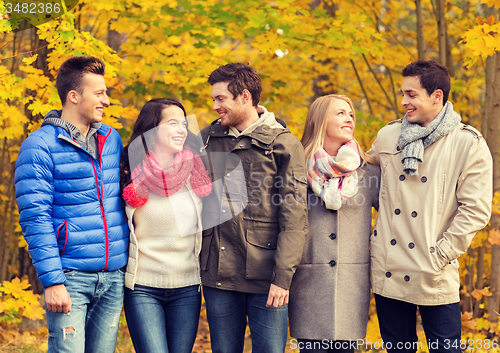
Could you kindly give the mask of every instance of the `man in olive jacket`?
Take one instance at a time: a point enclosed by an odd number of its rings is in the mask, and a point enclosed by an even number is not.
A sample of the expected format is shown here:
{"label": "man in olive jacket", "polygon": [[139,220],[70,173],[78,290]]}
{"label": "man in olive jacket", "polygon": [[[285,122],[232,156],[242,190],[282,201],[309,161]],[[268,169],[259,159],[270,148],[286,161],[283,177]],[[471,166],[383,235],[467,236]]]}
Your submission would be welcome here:
{"label": "man in olive jacket", "polygon": [[253,352],[282,353],[286,346],[288,290],[295,270],[300,262],[307,228],[306,179],[304,151],[298,139],[291,134],[288,128],[263,107],[258,105],[262,88],[261,81],[255,70],[246,64],[228,64],[213,71],[208,80],[212,87],[213,110],[219,114],[219,118],[201,132],[207,156],[206,160],[213,182],[213,194],[204,200],[203,221],[204,232],[201,256],[202,278],[211,338],[212,351],[234,353],[243,351],[247,315],[252,338]]}
{"label": "man in olive jacket", "polygon": [[461,320],[459,301],[459,289],[460,283],[457,258],[467,250],[475,233],[486,225],[490,217],[492,196],[492,157],[482,135],[472,127],[462,124],[460,115],[453,110],[453,106],[448,100],[450,89],[450,78],[445,67],[433,61],[419,60],[407,66],[403,71],[401,90],[403,96],[401,104],[407,110],[404,119],[393,122],[381,129],[369,153],[380,162],[382,176],[379,204],[379,215],[371,239],[371,270],[372,288],[375,295],[381,334],[388,352],[415,352],[419,346],[416,331],[416,313],[418,305],[430,352],[460,352]]}

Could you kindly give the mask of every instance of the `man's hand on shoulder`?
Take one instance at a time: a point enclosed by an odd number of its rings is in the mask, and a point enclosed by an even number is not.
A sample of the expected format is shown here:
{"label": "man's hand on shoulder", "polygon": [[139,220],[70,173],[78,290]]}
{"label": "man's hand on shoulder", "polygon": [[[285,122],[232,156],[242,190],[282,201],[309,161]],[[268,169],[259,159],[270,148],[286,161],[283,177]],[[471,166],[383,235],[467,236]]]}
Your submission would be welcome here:
{"label": "man's hand on shoulder", "polygon": [[287,290],[273,284],[271,284],[270,287],[268,299],[266,305],[266,307],[274,306],[275,307],[287,305],[289,300],[289,290]]}
{"label": "man's hand on shoulder", "polygon": [[72,305],[70,296],[64,284],[58,284],[60,285],[55,285],[45,288],[45,300],[47,309],[53,312],[60,312],[67,313],[71,311],[71,307]]}

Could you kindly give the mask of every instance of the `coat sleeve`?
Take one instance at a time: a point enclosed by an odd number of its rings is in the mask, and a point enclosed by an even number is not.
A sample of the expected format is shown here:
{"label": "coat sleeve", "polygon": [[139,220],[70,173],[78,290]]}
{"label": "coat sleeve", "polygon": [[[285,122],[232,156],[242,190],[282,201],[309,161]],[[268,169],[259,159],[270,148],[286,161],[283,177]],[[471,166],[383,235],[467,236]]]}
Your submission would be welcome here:
{"label": "coat sleeve", "polygon": [[459,206],[448,229],[443,234],[442,238],[437,241],[436,247],[438,255],[441,257],[443,267],[450,262],[456,259],[467,250],[476,232],[480,230],[487,225],[491,215],[492,191],[492,158],[486,143],[482,137],[478,136],[470,148],[463,152],[468,154],[464,167],[457,183],[456,196]]}
{"label": "coat sleeve", "polygon": [[52,219],[52,207],[54,199],[54,187],[53,182],[54,166],[49,149],[44,139],[37,135],[31,135],[21,146],[16,164],[15,179],[15,194],[20,216],[20,223],[35,269],[44,288],[52,285],[65,283],[66,279],[62,267]]}
{"label": "coat sleeve", "polygon": [[289,289],[293,275],[302,258],[302,253],[308,228],[307,199],[307,185],[304,150],[298,139],[294,136],[290,134],[284,134],[283,140],[284,140],[278,153],[279,175],[281,179],[285,181],[279,189],[281,202],[279,208],[279,230],[277,248],[274,256],[275,264],[271,283],[285,289]]}
{"label": "coat sleeve", "polygon": [[378,132],[377,137],[373,143],[369,151],[366,152],[367,154],[375,159],[380,166],[379,146],[380,142],[379,137],[380,139],[380,130],[379,133]]}
{"label": "coat sleeve", "polygon": [[379,165],[374,165],[370,167],[374,170],[373,171],[369,176],[369,180],[368,182],[373,196],[372,201],[372,207],[374,207],[378,212],[379,208],[379,194],[381,183],[381,169]]}

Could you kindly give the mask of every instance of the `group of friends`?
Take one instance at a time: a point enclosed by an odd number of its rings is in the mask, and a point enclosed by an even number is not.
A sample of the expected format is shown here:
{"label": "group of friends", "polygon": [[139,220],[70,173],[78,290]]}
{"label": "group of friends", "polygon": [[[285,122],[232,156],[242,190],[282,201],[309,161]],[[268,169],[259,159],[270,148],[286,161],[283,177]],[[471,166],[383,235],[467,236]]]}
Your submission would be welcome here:
{"label": "group of friends", "polygon": [[[56,85],[63,109],[49,111],[42,124],[22,144],[16,164],[15,186],[22,230],[45,294],[49,352],[114,353],[122,305],[136,352],[191,353],[196,337],[203,292],[213,352],[243,353],[247,322],[251,333],[252,352],[283,353],[287,344],[288,325],[302,352],[354,352],[352,342],[365,338],[372,285],[381,334],[388,352],[416,352],[418,307],[426,339],[435,342],[430,352],[459,352],[461,335],[458,257],[466,251],[476,232],[487,225],[492,210],[492,157],[480,132],[463,123],[449,100],[450,78],[446,68],[433,61],[417,60],[402,70],[401,95],[406,115],[382,128],[368,153],[362,150],[354,136],[356,117],[352,101],[347,96],[332,94],[317,98],[309,108],[301,142],[290,132],[285,123],[259,104],[263,86],[255,68],[239,62],[220,66],[208,76],[214,110],[220,116],[197,135],[189,130],[187,114],[181,102],[157,97],[144,104],[125,148],[116,129],[101,123],[104,109],[110,104],[104,79],[105,65],[99,58],[77,56],[67,59],[58,70]],[[372,207],[379,211],[372,231]]]}

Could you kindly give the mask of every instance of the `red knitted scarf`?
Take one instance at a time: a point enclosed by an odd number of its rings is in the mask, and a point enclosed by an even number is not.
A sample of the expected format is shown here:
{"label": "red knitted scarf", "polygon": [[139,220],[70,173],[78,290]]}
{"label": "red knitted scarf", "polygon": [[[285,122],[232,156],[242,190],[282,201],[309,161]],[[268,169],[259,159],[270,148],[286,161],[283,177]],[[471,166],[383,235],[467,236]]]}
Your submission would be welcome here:
{"label": "red knitted scarf", "polygon": [[159,163],[155,154],[151,151],[142,162],[133,171],[130,178],[133,182],[126,186],[123,191],[123,196],[126,202],[131,206],[135,208],[143,206],[147,202],[149,195],[148,189],[161,196],[168,196],[174,194],[182,188],[190,176],[189,182],[195,193],[201,197],[208,196],[212,189],[212,183],[207,171],[198,155],[189,150],[185,149],[175,155],[172,168],[164,171]]}

